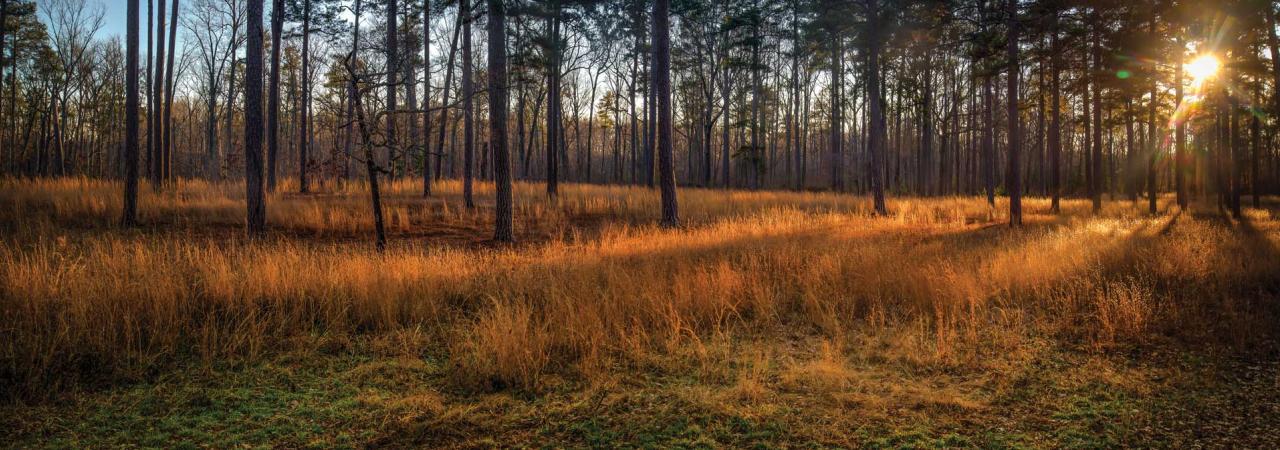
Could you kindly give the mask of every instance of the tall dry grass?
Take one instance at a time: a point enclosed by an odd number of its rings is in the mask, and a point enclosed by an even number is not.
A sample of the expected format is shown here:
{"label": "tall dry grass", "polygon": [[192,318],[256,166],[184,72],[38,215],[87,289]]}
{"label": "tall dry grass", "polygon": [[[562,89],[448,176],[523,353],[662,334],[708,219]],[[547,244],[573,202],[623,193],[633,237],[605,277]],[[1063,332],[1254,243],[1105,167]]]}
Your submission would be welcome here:
{"label": "tall dry grass", "polygon": [[681,191],[682,214],[691,224],[681,231],[656,229],[657,194],[642,188],[567,185],[557,201],[546,200],[538,185],[518,185],[519,222],[526,243],[515,247],[485,246],[487,212],[460,210],[460,185],[443,182],[439,197],[423,200],[411,182],[391,182],[388,195],[394,245],[379,255],[362,239],[371,224],[360,185],[338,185],[316,195],[272,194],[268,221],[278,233],[255,242],[239,238],[240,186],[182,181],[174,191],[142,195],[143,229],[122,231],[111,226],[119,208],[118,187],[102,181],[63,179],[0,181],[0,318],[0,380],[8,395],[33,395],[85,383],[139,379],[180,364],[246,361],[286,348],[316,346],[328,339],[413,333],[409,352],[435,353],[450,359],[451,378],[464,387],[537,389],[549,373],[580,377],[703,345],[708,338],[788,339],[777,330],[824,336],[834,342],[876,341],[873,358],[897,358],[908,364],[964,366],[992,352],[1015,351],[1027,336],[1046,336],[1098,350],[1167,340],[1245,350],[1268,344],[1276,336],[1280,229],[1273,209],[1250,210],[1242,220],[1223,218],[1210,208],[1148,216],[1128,202],[1109,202],[1100,214],[1090,214],[1088,202],[1066,201],[1061,216],[1047,216],[1047,200],[1030,199],[1026,229],[1001,226],[1001,213],[977,198],[894,199],[888,217],[872,217],[865,198],[830,193]]}

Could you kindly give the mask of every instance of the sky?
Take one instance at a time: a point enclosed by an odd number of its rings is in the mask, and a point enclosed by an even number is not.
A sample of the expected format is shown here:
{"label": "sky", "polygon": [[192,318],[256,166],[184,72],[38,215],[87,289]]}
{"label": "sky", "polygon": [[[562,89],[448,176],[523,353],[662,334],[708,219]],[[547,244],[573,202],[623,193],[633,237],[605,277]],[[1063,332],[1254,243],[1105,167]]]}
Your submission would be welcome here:
{"label": "sky", "polygon": [[[105,7],[105,12],[103,29],[99,32],[102,37],[117,36],[124,37],[126,30],[126,25],[127,13],[126,15],[127,4],[126,0],[89,0],[92,1],[100,1]],[[141,6],[142,14],[145,14],[145,4]],[[145,27],[145,19],[142,19],[141,25]],[[145,32],[143,34],[143,39],[145,39]]]}
{"label": "sky", "polygon": [[[112,36],[119,36],[122,40],[125,35],[127,23],[127,0],[86,0],[90,5],[97,4],[102,5],[105,11],[102,29],[98,33],[99,38],[108,38]],[[145,46],[146,29],[147,0],[140,0],[140,24],[144,29],[140,31],[140,38]],[[264,18],[270,17],[271,7],[270,2],[264,2]],[[179,47],[183,39],[184,31],[179,29],[178,38]],[[41,21],[46,19],[45,14],[40,14]],[[168,19],[170,12],[166,10],[166,22]],[[41,5],[46,1],[40,0]],[[166,25],[166,34],[168,28]]]}

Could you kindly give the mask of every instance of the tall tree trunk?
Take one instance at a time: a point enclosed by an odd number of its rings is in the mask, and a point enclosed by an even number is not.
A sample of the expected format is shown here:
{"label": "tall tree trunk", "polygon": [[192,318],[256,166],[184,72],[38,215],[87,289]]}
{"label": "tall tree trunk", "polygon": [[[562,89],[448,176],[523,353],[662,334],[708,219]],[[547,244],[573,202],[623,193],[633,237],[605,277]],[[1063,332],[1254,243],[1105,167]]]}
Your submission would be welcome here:
{"label": "tall tree trunk", "polygon": [[1157,213],[1156,170],[1156,163],[1159,144],[1157,137],[1156,110],[1158,102],[1156,85],[1153,79],[1150,85],[1150,100],[1148,110],[1147,145],[1147,158],[1146,183],[1148,199],[1149,213],[1153,214]]}
{"label": "tall tree trunk", "polygon": [[592,79],[588,112],[586,154],[585,183],[593,183],[592,168],[592,155],[594,150],[593,146],[595,133],[594,120],[596,113],[596,102],[597,86],[599,83],[599,77],[603,69],[599,69],[593,74]]}
{"label": "tall tree trunk", "polygon": [[[800,190],[807,187],[807,168],[809,137],[810,115],[810,95],[803,95],[803,101],[801,125],[798,142],[798,177],[797,184]],[[809,84],[806,80],[805,92],[807,93],[809,89]]]}
{"label": "tall tree trunk", "polygon": [[[0,0],[0,89],[3,89],[5,62],[3,55],[6,39],[8,8],[9,10],[8,0]],[[16,160],[17,155],[17,151],[8,139],[8,130],[0,129],[0,145],[6,150],[0,151],[0,172],[7,172],[9,168],[9,161]],[[4,123],[3,119],[6,115],[4,96],[0,92],[0,128],[3,128]],[[18,56],[16,53],[10,58],[16,60]],[[130,3],[130,6],[136,6],[136,3]],[[132,17],[136,17],[137,12],[135,11]]]}
{"label": "tall tree trunk", "polygon": [[463,175],[464,193],[464,204],[467,209],[473,209],[475,206],[473,198],[474,131],[472,54],[471,17],[471,9],[469,0],[459,0],[459,12],[461,16],[462,26],[462,64],[461,75],[463,104],[464,138],[464,171]]}
{"label": "tall tree trunk", "polygon": [[139,131],[139,98],[138,94],[139,84],[139,0],[128,0],[127,13],[126,47],[127,51],[125,72],[126,82],[126,97],[125,114],[126,128],[124,157],[125,171],[124,202],[121,223],[125,228],[136,225],[137,217]]}
{"label": "tall tree trunk", "polygon": [[[9,118],[8,129],[11,132],[9,145],[14,145],[19,131],[18,124],[18,116],[16,107],[17,99],[17,82],[16,78],[18,54],[18,39],[15,37],[10,45],[10,54],[12,55],[9,62],[9,86],[10,96],[8,104],[8,116]],[[14,147],[14,152],[21,151],[25,151],[25,142],[23,145]],[[13,161],[15,171],[17,170],[16,161]],[[4,76],[0,74],[0,82]],[[0,72],[2,72],[2,65],[0,65]]]}
{"label": "tall tree trunk", "polygon": [[440,118],[440,125],[437,149],[435,153],[435,178],[439,179],[441,175],[446,133],[449,123],[449,103],[455,65],[455,58],[465,14],[458,13],[453,35],[451,40],[449,56],[446,66],[446,73],[442,90],[442,96]]}
{"label": "tall tree trunk", "polygon": [[[1260,162],[1261,134],[1261,120],[1258,113],[1250,114],[1250,144],[1251,148],[1250,167],[1250,184],[1252,204],[1253,208],[1260,208],[1260,172],[1259,168]],[[1260,80],[1253,85],[1254,95],[1254,105],[1261,104]]]}
{"label": "tall tree trunk", "polygon": [[[1091,195],[1092,208],[1095,213],[1100,212],[1102,208],[1101,198],[1104,175],[1102,169],[1103,152],[1102,133],[1102,91],[1103,87],[1098,78],[1097,73],[1101,68],[1102,60],[1101,51],[1101,33],[1095,28],[1095,32],[1092,45],[1093,73],[1090,77],[1093,87],[1092,97],[1093,119],[1092,159],[1091,160],[1093,177],[1089,191]],[[1102,19],[1095,13],[1093,17],[1094,27],[1100,26]]]}
{"label": "tall tree trunk", "polygon": [[[1083,146],[1081,150],[1083,161],[1081,169],[1084,175],[1084,186],[1087,199],[1092,199],[1094,185],[1093,180],[1094,176],[1092,160],[1093,156],[1092,149],[1093,130],[1092,107],[1092,86],[1091,77],[1086,74],[1081,77],[1081,86],[1082,94],[1081,107],[1083,111],[1084,132],[1083,137]],[[1087,73],[1091,71],[1091,47],[1089,47],[1081,59]]]}
{"label": "tall tree trunk", "polygon": [[423,129],[425,137],[422,147],[422,159],[423,197],[429,197],[432,193],[432,175],[430,135],[432,130],[431,123],[431,76],[430,27],[431,23],[430,0],[423,0],[423,40],[424,64],[423,101],[422,105],[423,113]]}
{"label": "tall tree trunk", "polygon": [[207,81],[211,87],[209,97],[206,102],[206,128],[205,133],[206,155],[204,170],[204,174],[207,179],[217,182],[219,177],[218,172],[218,146],[220,145],[217,139],[217,102],[219,93],[217,87],[218,80],[216,72],[210,71],[209,76]]}
{"label": "tall tree trunk", "polygon": [[[235,108],[234,108],[236,88],[236,55],[238,48],[239,24],[233,24],[230,54],[229,76],[226,102],[224,107],[225,112],[222,145],[227,146],[221,153],[224,155],[231,155],[234,151],[234,126]],[[216,181],[221,175],[221,159],[215,163]]]}
{"label": "tall tree trunk", "polygon": [[1008,179],[1006,183],[1010,198],[1009,219],[1011,226],[1022,226],[1021,193],[1022,186],[1020,161],[1021,155],[1021,121],[1019,115],[1018,105],[1020,69],[1018,40],[1019,36],[1019,27],[1017,15],[1017,0],[1007,0],[1007,17],[1009,32],[1007,40],[1008,67],[1007,72],[1008,90],[1007,94],[1009,131],[1008,158]]}
{"label": "tall tree trunk", "polygon": [[157,39],[155,44],[154,75],[151,86],[153,94],[152,107],[148,112],[150,118],[148,132],[149,136],[148,145],[150,181],[153,189],[158,191],[161,187],[161,164],[162,122],[160,113],[163,102],[163,90],[165,55],[164,49],[165,35],[165,17],[166,0],[159,0],[156,19],[157,23],[156,28]]}
{"label": "tall tree trunk", "polygon": [[280,127],[279,119],[280,111],[280,60],[284,13],[284,0],[273,0],[271,30],[271,51],[270,70],[268,84],[267,138],[266,173],[268,191],[274,192],[276,188],[276,163],[278,154]]}
{"label": "tall tree trunk", "polygon": [[508,147],[507,119],[508,111],[505,16],[504,0],[488,0],[488,67],[490,134],[494,156],[494,176],[496,191],[494,241],[509,242],[514,241],[512,209],[513,202],[510,153]]}
{"label": "tall tree trunk", "polygon": [[721,84],[723,114],[722,112],[721,155],[721,179],[722,187],[728,188],[732,187],[731,153],[730,146],[730,112],[731,90],[729,81],[730,73],[728,68],[721,69],[723,80]]}
{"label": "tall tree trunk", "polygon": [[247,17],[247,38],[245,94],[245,112],[244,127],[246,172],[247,230],[250,235],[261,235],[265,230],[266,210],[263,180],[262,128],[263,118],[262,104],[263,82],[263,34],[262,30],[263,0],[248,0]]}
{"label": "tall tree trunk", "polygon": [[547,59],[546,73],[548,86],[547,91],[547,99],[548,109],[546,127],[546,190],[548,197],[555,198],[558,193],[558,172],[561,129],[560,128],[561,103],[560,86],[560,63],[559,32],[560,23],[559,18],[560,12],[558,2],[552,6],[553,10],[547,21],[549,36],[549,55]]}
{"label": "tall tree trunk", "polygon": [[[524,83],[517,79],[516,84],[517,98],[515,110],[516,118],[516,135],[515,150],[516,148],[515,162],[521,163],[521,179],[527,177],[526,156],[525,144],[526,140],[525,128],[527,88]],[[516,29],[519,30],[519,19],[516,22]]]}
{"label": "tall tree trunk", "polygon": [[[146,136],[145,175],[150,182],[154,145],[152,135],[154,128],[155,97],[152,88],[154,84],[155,52],[153,36],[154,32],[154,0],[148,0],[147,13],[147,39],[146,46],[147,52],[145,56],[147,74],[145,78],[147,103],[146,116]],[[16,93],[16,82],[14,84]]]}
{"label": "tall tree trunk", "polygon": [[842,148],[843,140],[843,114],[841,87],[843,77],[843,38],[837,30],[832,29],[830,39],[830,63],[831,81],[829,86],[830,118],[830,124],[831,182],[832,190],[841,191],[845,190],[843,152]]}
{"label": "tall tree trunk", "polygon": [[[715,87],[719,76],[718,72],[719,64],[711,64],[712,68],[709,75],[703,78],[704,88],[704,93],[702,109],[702,147],[703,163],[701,177],[702,187],[710,187],[712,183],[712,144],[715,121],[714,113],[715,101]],[[715,58],[714,51],[707,52],[711,54],[705,56],[699,51],[699,59],[706,58]]]}
{"label": "tall tree trunk", "polygon": [[[410,13],[412,8],[406,7],[404,13],[405,41],[406,53],[401,62],[403,73],[403,83],[405,87],[405,108],[411,110],[418,106],[417,95],[416,64],[414,41],[410,35],[414,28],[414,18]],[[425,148],[420,142],[421,138],[418,127],[420,112],[408,112],[404,115],[407,129],[407,138],[404,146],[404,164],[403,173],[407,178],[411,172],[410,168],[417,165],[411,163],[412,158],[418,155],[418,149]],[[416,151],[409,152],[410,148]]]}
{"label": "tall tree trunk", "polygon": [[645,115],[643,163],[642,167],[645,186],[653,188],[655,184],[654,172],[655,166],[655,149],[656,113],[654,81],[654,70],[651,52],[645,52],[646,80],[645,91]]}
{"label": "tall tree trunk", "polygon": [[[761,43],[759,18],[755,17],[753,21],[752,28],[751,65],[752,89],[752,108],[750,144],[748,160],[751,167],[751,189],[760,189],[763,167],[760,139],[761,117],[761,98],[763,94],[761,75]],[[839,57],[834,57],[833,62],[839,60]],[[838,89],[834,92],[839,93]]]}
{"label": "tall tree trunk", "polygon": [[931,173],[929,169],[932,164],[932,137],[933,133],[932,114],[933,78],[928,56],[926,56],[923,78],[923,93],[921,97],[920,126],[920,148],[919,163],[917,167],[917,195],[932,195],[932,185],[929,178]]}
{"label": "tall tree trunk", "polygon": [[[1229,144],[1224,162],[1227,174],[1226,198],[1232,217],[1241,218],[1240,201],[1240,177],[1239,162],[1242,158],[1243,148],[1243,140],[1240,132],[1241,124],[1239,119],[1240,103],[1237,95],[1229,95],[1229,107],[1227,111],[1228,119]],[[1149,191],[1154,193],[1154,179],[1150,174],[1147,179]],[[1227,79],[1234,85],[1237,77],[1232,77]],[[1153,166],[1154,156],[1154,150],[1149,158]],[[1154,117],[1154,105],[1150,114]],[[1230,55],[1235,56],[1234,50]]]}
{"label": "tall tree trunk", "polygon": [[[1185,174],[1187,170],[1185,147],[1186,134],[1185,117],[1176,118],[1174,172],[1177,203],[1181,209],[1185,209],[1189,206],[1185,182]],[[1182,41],[1179,37],[1175,42],[1177,62],[1175,73],[1175,114],[1182,109],[1183,95],[1183,72],[1184,68],[1182,53],[1183,46]]]}
{"label": "tall tree trunk", "polygon": [[370,142],[371,132],[368,125],[362,103],[362,97],[359,92],[359,82],[356,70],[359,46],[360,28],[360,20],[362,0],[355,0],[355,18],[353,30],[352,51],[344,58],[343,63],[346,73],[348,85],[348,92],[352,94],[351,99],[351,110],[354,114],[355,123],[361,136],[361,145],[370,189],[372,212],[374,217],[375,231],[375,244],[378,252],[384,251],[386,242],[380,192],[378,180],[378,169]]}
{"label": "tall tree trunk", "polygon": [[533,113],[530,123],[530,136],[526,147],[523,152],[522,168],[522,172],[521,176],[526,179],[530,179],[533,162],[533,156],[537,140],[537,127],[541,116],[542,106],[546,98],[540,91],[535,96],[535,102],[533,108]]}
{"label": "tall tree trunk", "polygon": [[869,44],[867,77],[869,110],[871,123],[869,151],[871,164],[870,179],[875,213],[882,216],[887,216],[881,169],[886,137],[885,120],[882,103],[883,99],[881,89],[880,56],[882,41],[879,20],[879,0],[869,0],[868,24]]}
{"label": "tall tree trunk", "polygon": [[995,204],[995,175],[994,128],[995,128],[993,111],[995,99],[993,84],[994,74],[988,74],[983,77],[983,124],[981,169],[988,205],[994,208]]}
{"label": "tall tree trunk", "polygon": [[[356,115],[356,122],[361,134],[361,145],[364,150],[364,158],[370,189],[375,228],[375,249],[380,253],[385,251],[386,241],[384,219],[382,209],[380,188],[378,180],[379,169],[374,157],[373,149],[371,145],[371,132],[367,123],[360,96],[358,94],[354,99],[356,103],[355,111]],[[348,58],[346,64],[349,80],[349,88],[358,92],[358,87],[353,60],[355,53],[353,52]]]}
{"label": "tall tree trunk", "polygon": [[[618,104],[619,98],[615,89],[614,102],[612,106],[614,131],[613,154],[613,158],[610,178],[609,182],[615,184],[621,183],[623,171],[622,164],[622,156],[621,152],[622,146],[622,140],[621,109]],[[619,74],[617,78],[617,82],[616,86],[621,86],[621,75]]]}
{"label": "tall tree trunk", "polygon": [[[1277,39],[1277,35],[1275,30],[1277,25],[1276,18],[1275,5],[1268,2],[1266,7],[1265,18],[1266,18],[1265,25],[1267,29],[1267,39],[1272,65],[1273,86],[1271,102],[1273,114],[1280,112],[1280,39]],[[1269,151],[1272,155],[1272,170],[1275,171],[1275,175],[1280,175],[1280,166],[1277,162],[1274,149]]]}
{"label": "tall tree trunk", "polygon": [[[359,53],[360,29],[358,24],[361,18],[362,8],[362,0],[355,0],[354,13],[354,23],[358,25],[353,27],[353,37],[351,51],[351,58],[356,59]],[[347,121],[355,120],[357,116],[355,108],[359,102],[357,98],[360,94],[356,83],[348,83]],[[351,124],[347,124],[347,132],[344,143],[346,160],[345,159],[344,174],[348,179],[352,176],[350,162],[352,157],[351,148],[352,135]],[[353,71],[348,70],[348,76],[351,77],[355,76]],[[362,149],[366,144],[362,142]]]}
{"label": "tall tree trunk", "polygon": [[177,58],[175,49],[177,21],[179,9],[179,0],[173,0],[171,7],[168,52],[169,57],[166,63],[165,99],[163,115],[161,173],[162,182],[171,181],[172,157],[173,146],[172,137],[172,107],[174,96],[174,62]]}
{"label": "tall tree trunk", "polygon": [[1124,172],[1124,187],[1128,195],[1130,201],[1136,204],[1140,190],[1139,185],[1140,177],[1138,159],[1139,150],[1135,144],[1135,140],[1134,127],[1136,119],[1133,110],[1133,100],[1131,96],[1127,96],[1125,103],[1126,144],[1127,148],[1126,161],[1126,166]]}
{"label": "tall tree trunk", "polygon": [[[398,6],[399,0],[387,0],[385,45],[386,49],[387,70],[386,75],[386,91],[385,148],[387,168],[393,178],[397,175],[396,153],[400,150],[397,135],[397,123],[399,118],[397,100],[397,88],[400,83],[399,79],[400,71],[400,60],[398,48],[398,35],[399,31],[398,22]],[[398,157],[404,157],[403,153]]]}
{"label": "tall tree trunk", "polygon": [[654,5],[653,20],[653,38],[655,93],[657,101],[658,130],[657,134],[662,213],[661,226],[671,228],[678,226],[678,210],[672,136],[673,123],[672,119],[670,67],[669,0],[656,0]]}
{"label": "tall tree trunk", "polygon": [[310,112],[311,98],[310,57],[310,42],[311,0],[304,0],[303,23],[302,64],[302,102],[300,128],[298,141],[299,155],[299,191],[304,194],[309,192],[308,172],[309,160],[308,152],[311,139],[311,131],[310,126],[311,116]]}

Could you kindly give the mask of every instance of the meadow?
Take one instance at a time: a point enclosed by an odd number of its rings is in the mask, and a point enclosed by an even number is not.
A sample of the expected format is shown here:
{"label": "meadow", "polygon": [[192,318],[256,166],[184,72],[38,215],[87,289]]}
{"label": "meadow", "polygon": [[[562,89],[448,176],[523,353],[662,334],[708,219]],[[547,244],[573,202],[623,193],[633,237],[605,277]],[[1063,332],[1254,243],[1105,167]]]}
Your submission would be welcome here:
{"label": "meadow", "polygon": [[184,181],[161,192],[142,189],[139,228],[119,228],[120,187],[110,181],[0,179],[0,426],[8,431],[0,447],[176,446],[368,447],[611,446],[688,447],[1164,447],[1205,446],[1280,447],[1280,216],[1280,199],[1270,198],[1234,219],[1200,197],[1185,211],[1163,196],[1157,216],[1126,200],[1110,200],[1095,214],[1087,200],[1066,199],[1055,216],[1044,198],[1024,199],[1025,228],[1008,228],[1002,199],[993,209],[980,197],[889,198],[889,217],[874,216],[868,197],[836,193],[681,189],[681,229],[659,229],[658,192],[641,187],[568,184],[553,201],[538,184],[516,184],[516,245],[490,243],[492,185],[479,185],[477,210],[462,208],[461,183],[445,181],[429,199],[410,180],[385,186],[389,249],[375,252],[366,189],[361,183],[323,185],[319,193],[302,195],[287,181],[268,197],[268,236],[250,240],[243,235],[243,185]]}

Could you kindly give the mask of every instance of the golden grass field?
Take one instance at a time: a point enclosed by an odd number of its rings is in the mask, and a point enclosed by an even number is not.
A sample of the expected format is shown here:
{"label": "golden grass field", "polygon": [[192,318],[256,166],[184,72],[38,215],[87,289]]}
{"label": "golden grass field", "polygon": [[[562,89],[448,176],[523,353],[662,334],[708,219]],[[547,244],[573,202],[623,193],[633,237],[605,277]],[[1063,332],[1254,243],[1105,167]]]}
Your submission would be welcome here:
{"label": "golden grass field", "polygon": [[479,185],[477,211],[463,209],[460,182],[442,182],[429,200],[408,180],[387,185],[388,251],[374,252],[367,195],[361,184],[323,186],[321,194],[295,195],[287,182],[268,198],[268,237],[252,241],[243,236],[243,185],[183,181],[161,194],[142,188],[138,229],[119,229],[120,186],[103,180],[0,180],[0,428],[12,433],[0,446],[389,447],[589,446],[712,447],[1085,447],[1280,446],[1280,368],[1276,363],[1280,313],[1280,202],[1271,198],[1236,220],[1203,200],[1184,212],[1162,197],[1160,215],[1147,215],[1145,202],[1110,201],[1095,215],[1086,200],[1064,200],[1062,215],[1049,215],[1047,198],[1024,202],[1026,228],[1007,228],[1003,200],[993,210],[979,197],[890,198],[888,217],[872,217],[869,199],[848,194],[684,189],[680,194],[682,229],[659,230],[657,191],[620,186],[564,185],[553,202],[536,183],[516,185],[516,246],[490,244],[492,185]]}

